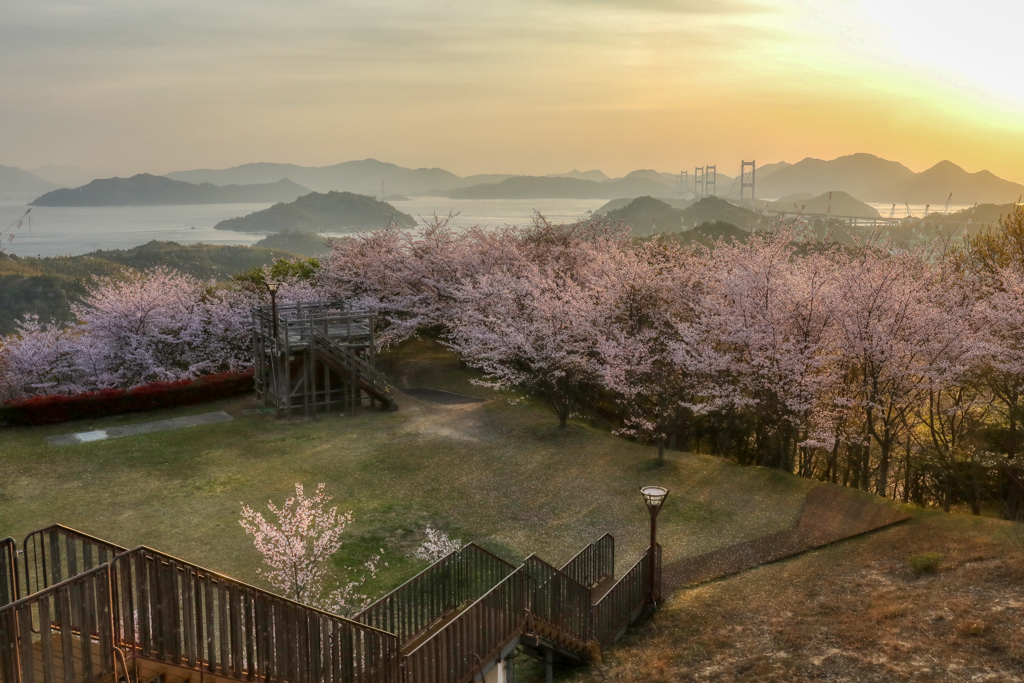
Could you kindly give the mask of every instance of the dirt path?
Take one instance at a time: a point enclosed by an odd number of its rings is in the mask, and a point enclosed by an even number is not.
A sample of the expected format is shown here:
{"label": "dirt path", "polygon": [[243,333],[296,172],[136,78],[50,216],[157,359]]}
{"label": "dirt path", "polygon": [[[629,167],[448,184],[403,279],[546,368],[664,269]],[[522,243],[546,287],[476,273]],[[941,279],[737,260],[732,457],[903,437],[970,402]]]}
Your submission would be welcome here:
{"label": "dirt path", "polygon": [[833,485],[822,485],[811,490],[806,497],[798,523],[790,529],[756,538],[701,555],[681,560],[665,566],[663,570],[664,590],[669,593],[687,586],[714,580],[757,566],[793,556],[802,552],[895,524],[910,519],[910,515],[862,498],[852,491]]}

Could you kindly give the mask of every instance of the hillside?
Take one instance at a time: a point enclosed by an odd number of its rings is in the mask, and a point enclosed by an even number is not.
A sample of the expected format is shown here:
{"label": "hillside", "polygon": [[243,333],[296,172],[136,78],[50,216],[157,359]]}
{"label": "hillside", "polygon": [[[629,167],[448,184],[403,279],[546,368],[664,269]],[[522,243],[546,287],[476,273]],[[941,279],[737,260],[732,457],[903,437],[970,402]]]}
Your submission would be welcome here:
{"label": "hillside", "polygon": [[82,256],[34,258],[0,253],[0,336],[15,331],[14,322],[27,313],[35,313],[42,319],[64,323],[72,321],[70,306],[86,294],[87,286],[93,277],[118,275],[127,268],[145,269],[157,266],[167,266],[202,279],[222,280],[248,269],[271,264],[276,258],[292,258],[298,254],[279,248],[259,248],[236,246],[182,245],[172,242],[152,242],[127,250],[96,251]]}
{"label": "hillside", "polygon": [[635,235],[642,236],[658,233],[670,233],[697,229],[700,234],[707,233],[705,241],[712,242],[720,236],[742,238],[755,228],[768,226],[769,218],[736,206],[719,197],[707,197],[695,202],[691,202],[683,209],[676,208],[665,201],[649,197],[640,197],[619,208],[610,209],[605,215],[609,220],[622,222],[633,227]]}
{"label": "hillside", "polygon": [[[1024,600],[1024,555],[1008,533],[1010,525],[1002,521],[915,510],[912,521],[717,581],[675,591],[655,619],[628,636],[600,665],[564,676],[564,683],[676,681],[703,681],[777,683],[824,681],[848,683],[1020,681],[1024,665],[1024,628],[1020,613]],[[936,571],[918,574],[911,568],[911,560],[933,552],[941,558]]]}
{"label": "hillside", "polygon": [[765,178],[776,171],[793,166],[791,164],[785,161],[781,162],[771,163],[756,167],[756,176],[758,180],[764,179]]}
{"label": "hillside", "polygon": [[[595,214],[606,214],[611,211],[621,209],[636,200],[633,198],[618,198],[609,201],[593,212]],[[692,205],[697,200],[691,199],[682,199],[666,197],[657,197],[656,199],[676,209],[682,210]]]}
{"label": "hillside", "polygon": [[459,199],[537,199],[541,198],[606,199],[635,195],[657,195],[670,194],[672,189],[669,185],[642,177],[626,178],[604,182],[598,182],[576,178],[560,177],[515,176],[494,184],[479,184],[446,192],[444,196]]}
{"label": "hillside", "polygon": [[830,212],[832,216],[843,217],[856,217],[875,218],[880,217],[879,212],[874,208],[842,191],[832,191],[808,199],[796,198],[786,198],[791,200],[769,203],[768,211],[792,213],[796,211],[802,211],[809,214],[825,214]]}
{"label": "hillside", "polygon": [[940,212],[930,212],[924,219],[930,224],[957,225],[965,225],[969,221],[972,226],[991,225],[997,224],[1001,218],[1012,212],[1014,203],[1000,204],[986,203],[944,215]]}
{"label": "hillside", "polygon": [[649,235],[661,232],[676,232],[681,230],[683,211],[661,200],[646,196],[632,200],[624,207],[608,211],[605,217],[614,222],[620,221],[632,227],[634,235]]}
{"label": "hillside", "polygon": [[217,186],[209,183],[195,184],[147,174],[139,174],[128,178],[112,178],[95,180],[79,188],[54,190],[43,195],[31,202],[31,206],[128,206],[251,203],[290,201],[309,192],[309,190],[285,178],[267,184]]}
{"label": "hillside", "polygon": [[19,168],[0,165],[0,200],[19,199],[26,195],[35,196],[55,188],[54,184]]}
{"label": "hillside", "polygon": [[951,194],[955,203],[1002,203],[1015,201],[1024,195],[1024,185],[999,178],[986,169],[972,174],[950,161],[943,161],[930,168],[900,182],[885,185],[867,196],[873,201],[920,204],[944,205]]}
{"label": "hillside", "polygon": [[725,221],[708,221],[692,229],[667,235],[667,238],[681,245],[697,245],[711,249],[721,240],[728,242],[734,241],[745,242],[751,233]]}
{"label": "hillside", "polygon": [[792,194],[807,192],[817,195],[837,190],[875,201],[870,192],[879,187],[907,180],[915,173],[900,163],[886,160],[870,154],[859,153],[830,160],[807,158],[792,165],[774,169],[770,174],[758,176],[756,191],[758,197],[777,198]]}
{"label": "hillside", "polygon": [[215,229],[249,232],[269,232],[276,233],[288,231],[296,232],[329,233],[381,228],[392,222],[404,227],[415,227],[416,222],[414,218],[375,198],[348,192],[332,192],[324,194],[315,192],[301,197],[290,203],[279,203],[266,209],[241,217],[221,221],[215,225]]}
{"label": "hillside", "polygon": [[767,217],[758,215],[752,211],[738,207],[719,197],[705,197],[683,210],[682,215],[684,229],[688,227],[696,227],[708,222],[723,221],[748,232],[760,227],[767,227],[770,221]]}

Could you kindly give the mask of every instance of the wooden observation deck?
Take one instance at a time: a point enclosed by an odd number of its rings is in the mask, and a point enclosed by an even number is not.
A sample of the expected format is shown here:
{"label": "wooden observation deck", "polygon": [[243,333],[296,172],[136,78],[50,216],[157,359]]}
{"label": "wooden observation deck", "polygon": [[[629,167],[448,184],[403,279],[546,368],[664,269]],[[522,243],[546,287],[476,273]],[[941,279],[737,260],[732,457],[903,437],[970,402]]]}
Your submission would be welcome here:
{"label": "wooden observation deck", "polygon": [[343,300],[259,306],[252,309],[252,324],[256,391],[266,405],[276,407],[279,415],[291,417],[297,412],[313,419],[317,412],[335,410],[354,411],[362,405],[379,406],[388,410],[397,410],[389,382],[375,367],[374,319],[368,310],[355,308]]}

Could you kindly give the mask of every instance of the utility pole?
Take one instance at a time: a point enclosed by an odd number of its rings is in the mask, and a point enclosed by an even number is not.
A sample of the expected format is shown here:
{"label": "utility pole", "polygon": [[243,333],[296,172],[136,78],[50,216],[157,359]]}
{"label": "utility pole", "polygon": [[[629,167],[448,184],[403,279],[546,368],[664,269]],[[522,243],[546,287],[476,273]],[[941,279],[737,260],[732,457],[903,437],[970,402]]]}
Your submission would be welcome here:
{"label": "utility pole", "polygon": [[[743,206],[744,193],[745,188],[749,188],[752,210],[756,211],[755,200],[755,188],[756,170],[755,161],[747,162],[741,160],[740,187],[740,205]],[[746,182],[746,171],[749,166],[750,182]]]}

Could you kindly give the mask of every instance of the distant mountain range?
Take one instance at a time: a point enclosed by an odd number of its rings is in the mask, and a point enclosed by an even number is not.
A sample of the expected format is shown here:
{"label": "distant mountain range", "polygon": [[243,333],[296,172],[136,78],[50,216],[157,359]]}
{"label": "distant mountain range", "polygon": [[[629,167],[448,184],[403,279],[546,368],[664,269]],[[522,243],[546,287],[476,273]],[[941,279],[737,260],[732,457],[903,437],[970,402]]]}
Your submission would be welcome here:
{"label": "distant mountain range", "polygon": [[856,154],[829,160],[807,158],[784,168],[778,168],[766,176],[759,173],[755,189],[758,197],[778,199],[790,194],[809,193],[816,195],[839,190],[865,201],[873,201],[869,195],[877,188],[906,180],[914,176],[914,172],[897,162],[888,161],[869,154]]}
{"label": "distant mountain range", "polygon": [[914,204],[931,204],[936,207],[944,205],[952,192],[952,202],[960,204],[1012,202],[1024,195],[1024,185],[1002,179],[986,170],[970,173],[950,161],[943,161],[930,168],[909,178],[877,190],[868,195],[869,201],[884,202],[906,202]]}
{"label": "distant mountain range", "polygon": [[497,183],[479,184],[447,191],[444,196],[457,199],[534,199],[541,198],[610,199],[626,196],[671,194],[672,189],[667,185],[644,176],[635,176],[603,182],[567,177],[514,176]]}
{"label": "distant mountain range", "polygon": [[244,232],[260,232],[281,233],[286,231],[311,233],[342,232],[381,228],[393,223],[406,227],[413,227],[417,224],[414,218],[375,198],[348,192],[332,192],[323,194],[314,192],[301,197],[290,203],[279,203],[266,209],[241,217],[221,221],[215,225],[215,229],[232,230]]}
{"label": "distant mountain range", "polygon": [[970,173],[949,161],[943,161],[924,171],[916,173],[901,164],[868,154],[853,154],[828,161],[808,158],[786,167],[776,169],[766,176],[758,171],[756,191],[758,197],[777,198],[800,193],[820,195],[829,191],[842,191],[862,201],[881,203],[899,203],[944,205],[952,193],[952,203],[961,204],[1011,202],[1024,194],[1024,185],[1000,179],[989,171]]}
{"label": "distant mountain range", "polygon": [[80,187],[95,179],[109,177],[113,174],[96,170],[84,169],[71,165],[48,164],[31,170],[33,174],[53,184],[58,188],[62,187],[71,188]]}
{"label": "distant mountain range", "polygon": [[11,199],[23,200],[24,195],[35,196],[53,189],[57,186],[33,174],[19,168],[0,165],[0,201]]}
{"label": "distant mountain range", "polygon": [[304,167],[291,164],[253,163],[222,170],[205,169],[168,173],[167,178],[194,183],[211,183],[216,185],[266,183],[288,178],[317,192],[344,191],[367,195],[382,196],[389,194],[420,195],[442,192],[477,182],[497,182],[510,176],[506,175],[480,176],[477,180],[465,179],[440,168],[411,169],[371,159],[320,167]]}
{"label": "distant mountain range", "polygon": [[[373,159],[366,159],[319,167],[272,163],[252,163],[221,170],[201,169],[168,173],[166,178],[196,185],[232,186],[270,185],[286,179],[314,192],[343,191],[379,197],[395,195],[490,199],[590,198],[611,199],[644,196],[665,197],[678,196],[676,174],[646,169],[633,171],[621,178],[611,178],[598,169],[536,176],[508,174],[481,174],[462,177],[440,168],[407,168]],[[973,174],[946,160],[918,174],[898,162],[886,160],[870,154],[859,153],[828,160],[808,158],[793,164],[781,162],[759,166],[756,176],[756,197],[776,200],[796,194],[809,199],[831,191],[844,192],[862,202],[944,205],[952,192],[953,204],[1006,203],[1024,195],[1024,185],[1004,180],[985,170]],[[40,194],[58,187],[47,180],[62,180],[85,177],[89,172],[66,166],[40,167],[38,176],[12,167],[0,167],[0,200],[23,194]],[[714,195],[738,199],[740,190],[738,179],[719,172]],[[686,197],[694,190],[693,175],[689,170]]]}
{"label": "distant mountain range", "polygon": [[95,180],[79,188],[53,190],[35,199],[30,205],[51,207],[88,206],[92,207],[103,206],[186,205],[224,203],[251,203],[291,201],[311,191],[287,179],[280,179],[275,182],[262,184],[218,186],[209,183],[195,184],[147,174],[140,174],[127,178],[114,178]]}
{"label": "distant mountain range", "polygon": [[573,170],[567,173],[559,174],[547,174],[547,177],[565,177],[602,182],[610,180],[609,176],[599,170],[593,170],[582,172],[573,168]]}

